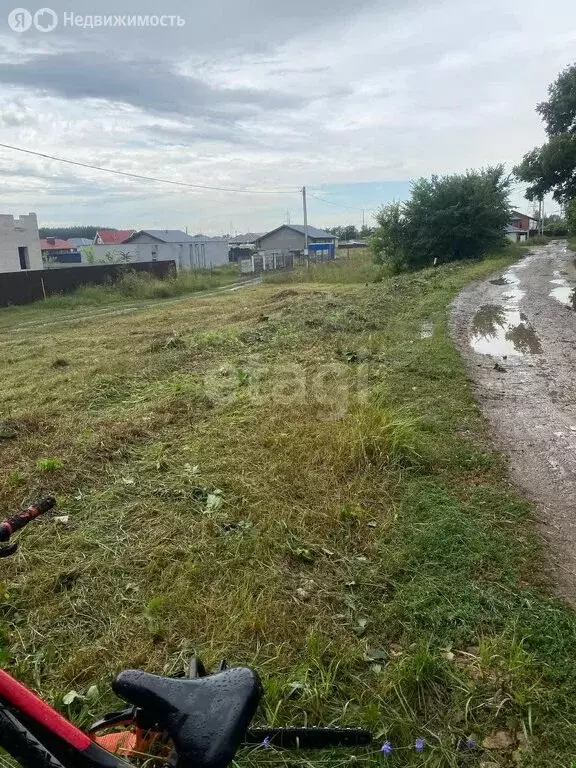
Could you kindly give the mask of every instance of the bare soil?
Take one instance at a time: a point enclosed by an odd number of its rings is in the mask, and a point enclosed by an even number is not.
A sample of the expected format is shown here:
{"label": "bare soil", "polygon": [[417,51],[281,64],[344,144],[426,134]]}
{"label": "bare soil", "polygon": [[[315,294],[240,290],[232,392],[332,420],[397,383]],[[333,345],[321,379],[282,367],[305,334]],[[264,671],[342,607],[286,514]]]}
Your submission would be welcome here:
{"label": "bare soil", "polygon": [[453,304],[452,336],[467,364],[478,401],[489,421],[498,447],[508,455],[512,480],[537,507],[540,528],[549,545],[549,577],[560,596],[576,606],[576,318],[575,305],[576,269],[573,255],[564,241],[555,241],[548,246],[532,249],[526,257],[502,274],[472,284],[460,293]]}

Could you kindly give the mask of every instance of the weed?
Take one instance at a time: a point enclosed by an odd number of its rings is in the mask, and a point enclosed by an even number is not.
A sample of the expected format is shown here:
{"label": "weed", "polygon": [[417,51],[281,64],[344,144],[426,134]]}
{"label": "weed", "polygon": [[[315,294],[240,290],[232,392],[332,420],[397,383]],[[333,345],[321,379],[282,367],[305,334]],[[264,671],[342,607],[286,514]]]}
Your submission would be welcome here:
{"label": "weed", "polygon": [[41,458],[36,461],[36,468],[42,472],[53,472],[61,469],[64,467],[64,463],[61,459],[55,458]]}
{"label": "weed", "polygon": [[359,465],[367,466],[374,464],[381,467],[390,464],[410,466],[420,458],[417,446],[418,442],[418,434],[416,428],[418,420],[403,410],[395,410],[379,405],[366,404],[352,411],[348,418],[348,428],[345,433],[345,441],[353,460]]}

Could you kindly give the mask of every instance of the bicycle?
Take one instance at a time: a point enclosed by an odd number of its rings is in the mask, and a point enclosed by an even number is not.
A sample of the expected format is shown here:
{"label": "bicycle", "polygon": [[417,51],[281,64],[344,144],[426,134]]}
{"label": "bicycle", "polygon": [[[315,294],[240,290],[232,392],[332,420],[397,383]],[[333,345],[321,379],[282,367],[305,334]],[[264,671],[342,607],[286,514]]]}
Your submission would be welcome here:
{"label": "bicycle", "polygon": [[[201,661],[194,657],[190,664],[188,677],[162,677],[139,670],[127,670],[120,673],[112,683],[112,690],[131,706],[123,710],[106,714],[85,733],[4,670],[0,670],[0,745],[25,768],[130,768],[133,764],[125,759],[156,759],[172,768],[224,768],[230,764],[239,748],[244,745],[271,746],[284,749],[320,749],[367,746],[373,742],[370,732],[360,728],[250,727],[263,693],[262,684],[256,671],[246,667],[230,667],[223,661],[215,673],[208,674]],[[25,510],[0,523],[0,542],[8,542],[12,535],[56,505],[54,497],[45,497],[33,503]],[[18,545],[13,543],[0,548],[0,558],[14,555]]]}

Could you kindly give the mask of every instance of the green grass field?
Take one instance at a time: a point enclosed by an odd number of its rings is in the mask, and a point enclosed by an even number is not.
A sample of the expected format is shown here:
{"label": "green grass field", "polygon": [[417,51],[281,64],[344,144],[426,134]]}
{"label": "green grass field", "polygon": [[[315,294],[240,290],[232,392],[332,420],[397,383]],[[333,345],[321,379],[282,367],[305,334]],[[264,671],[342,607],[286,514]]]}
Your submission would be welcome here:
{"label": "green grass field", "polygon": [[[56,492],[66,523],[45,518],[25,531],[18,556],[2,562],[2,624],[5,629],[5,665],[83,725],[113,703],[108,682],[122,667],[137,666],[168,675],[181,669],[194,651],[211,664],[221,657],[258,668],[268,691],[261,717],[274,724],[365,724],[397,748],[387,763],[397,766],[573,766],[576,753],[576,618],[547,592],[531,510],[508,484],[505,462],[490,446],[486,425],[472,398],[464,365],[446,335],[450,301],[462,286],[509,264],[519,248],[486,261],[384,278],[363,254],[230,293],[149,305],[135,301],[129,314],[76,315],[61,308],[33,307],[0,311],[2,378],[0,382],[0,506],[8,513],[39,492]],[[239,763],[336,766],[351,763],[349,754],[294,758],[260,750],[258,756],[240,755]],[[372,764],[384,758],[357,750],[354,762]],[[457,739],[475,738],[480,748],[455,750]],[[424,754],[412,749],[417,736],[427,739]],[[422,338],[422,322],[432,322],[433,337]]]}

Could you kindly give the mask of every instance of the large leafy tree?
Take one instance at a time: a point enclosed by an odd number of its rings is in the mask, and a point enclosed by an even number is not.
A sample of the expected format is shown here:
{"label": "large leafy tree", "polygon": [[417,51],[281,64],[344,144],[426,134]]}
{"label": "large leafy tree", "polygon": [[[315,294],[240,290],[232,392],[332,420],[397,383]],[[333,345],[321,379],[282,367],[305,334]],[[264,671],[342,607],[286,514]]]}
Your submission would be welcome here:
{"label": "large leafy tree", "polygon": [[503,244],[505,227],[510,217],[509,195],[510,181],[501,165],[481,170],[427,179],[423,178],[413,184],[411,197],[406,203],[393,203],[381,208],[376,217],[378,225],[372,244],[377,262],[390,262],[396,269],[410,269],[432,264],[436,258],[439,262],[478,257]]}
{"label": "large leafy tree", "polygon": [[572,65],[564,70],[550,86],[548,100],[537,105],[536,110],[542,116],[549,139],[543,146],[534,149],[525,155],[522,161],[514,170],[517,177],[528,184],[526,196],[529,200],[540,199],[551,192],[555,200],[564,203],[576,197],[576,65]]}

